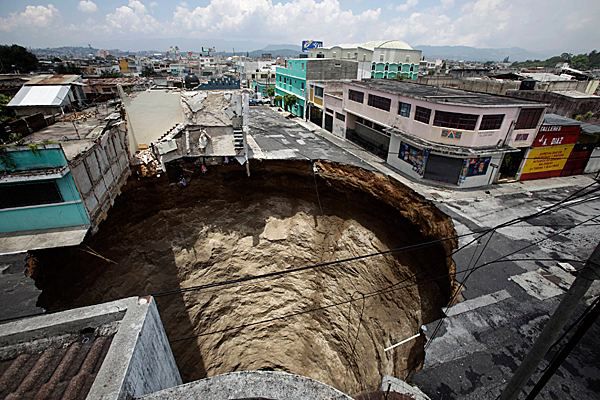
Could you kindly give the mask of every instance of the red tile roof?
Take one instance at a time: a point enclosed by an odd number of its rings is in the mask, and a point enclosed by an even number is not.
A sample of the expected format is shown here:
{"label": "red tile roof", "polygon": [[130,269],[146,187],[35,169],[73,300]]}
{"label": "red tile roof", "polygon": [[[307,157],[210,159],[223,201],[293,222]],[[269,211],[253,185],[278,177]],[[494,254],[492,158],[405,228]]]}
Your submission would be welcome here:
{"label": "red tile roof", "polygon": [[7,400],[20,399],[85,399],[108,351],[113,336],[80,335],[67,342],[54,343],[43,349],[33,346],[17,354],[0,359],[0,397]]}

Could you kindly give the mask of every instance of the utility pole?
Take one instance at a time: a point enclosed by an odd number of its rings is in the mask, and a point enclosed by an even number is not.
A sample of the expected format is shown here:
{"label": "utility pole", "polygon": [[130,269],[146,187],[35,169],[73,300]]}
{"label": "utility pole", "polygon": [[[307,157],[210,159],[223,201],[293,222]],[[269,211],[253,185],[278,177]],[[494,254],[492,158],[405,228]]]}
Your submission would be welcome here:
{"label": "utility pole", "polygon": [[600,315],[600,299],[598,299],[583,319],[576,331],[565,347],[558,352],[555,358],[530,392],[525,400],[534,400],[535,398],[558,369],[588,330],[598,318]]}
{"label": "utility pole", "polygon": [[588,290],[594,280],[599,279],[600,275],[600,242],[596,247],[583,268],[578,273],[576,278],[539,336],[531,349],[503,391],[500,400],[516,400],[525,385],[536,370],[540,362],[544,357],[552,345],[558,338],[567,323],[573,314],[578,304]]}

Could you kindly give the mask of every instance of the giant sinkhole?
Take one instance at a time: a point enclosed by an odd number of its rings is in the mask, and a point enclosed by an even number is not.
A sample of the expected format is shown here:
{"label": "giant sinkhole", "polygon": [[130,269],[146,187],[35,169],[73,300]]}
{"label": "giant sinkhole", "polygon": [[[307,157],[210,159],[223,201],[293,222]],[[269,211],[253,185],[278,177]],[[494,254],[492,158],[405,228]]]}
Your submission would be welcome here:
{"label": "giant sinkhole", "polygon": [[[452,220],[414,191],[380,174],[356,167],[321,161],[252,161],[249,177],[238,163],[211,167],[206,174],[195,172],[186,188],[170,183],[167,177],[138,180],[132,177],[97,233],[76,247],[37,251],[36,284],[43,290],[37,303],[50,311],[99,303],[130,296],[153,294],[184,381],[240,370],[280,370],[315,378],[350,394],[376,389],[385,374],[403,377],[422,365],[424,340],[416,339],[387,352],[383,349],[415,334],[421,325],[436,319],[452,294],[454,279],[454,263],[449,255],[457,245]],[[225,285],[216,283],[323,263],[321,267]],[[347,261],[326,263],[400,248],[404,250]]]}

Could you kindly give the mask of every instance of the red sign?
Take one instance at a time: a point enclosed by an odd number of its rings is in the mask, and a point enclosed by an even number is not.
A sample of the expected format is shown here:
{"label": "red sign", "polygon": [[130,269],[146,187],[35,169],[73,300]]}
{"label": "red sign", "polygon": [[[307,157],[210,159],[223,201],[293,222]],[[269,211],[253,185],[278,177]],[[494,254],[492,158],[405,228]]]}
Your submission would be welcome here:
{"label": "red sign", "polygon": [[577,142],[580,132],[580,126],[574,125],[565,126],[555,125],[542,125],[540,128],[534,141],[531,147],[542,147],[572,144]]}

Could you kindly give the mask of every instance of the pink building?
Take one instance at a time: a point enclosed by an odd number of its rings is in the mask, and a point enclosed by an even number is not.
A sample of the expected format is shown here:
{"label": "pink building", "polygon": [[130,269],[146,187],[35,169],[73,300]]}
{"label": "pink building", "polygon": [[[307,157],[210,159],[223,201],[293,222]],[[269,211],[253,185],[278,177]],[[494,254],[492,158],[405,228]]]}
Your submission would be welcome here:
{"label": "pink building", "polygon": [[[345,137],[384,159],[392,166],[414,179],[423,179],[466,188],[489,185],[501,177],[514,177],[522,163],[523,155],[533,142],[537,130],[543,119],[546,105],[521,99],[399,81],[383,80],[364,80],[344,83],[342,97]],[[325,110],[339,108],[339,101],[325,96]],[[335,129],[338,136],[341,130]]]}

